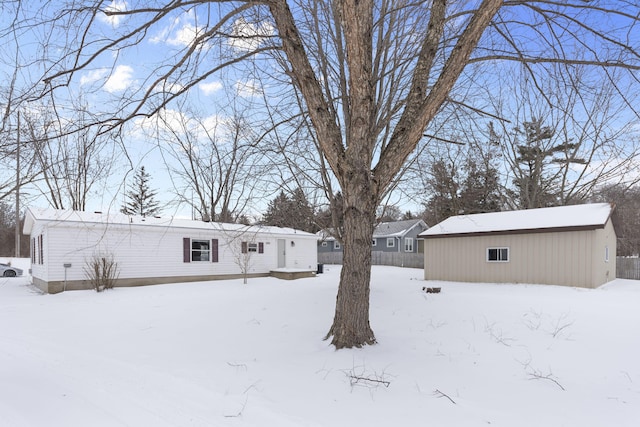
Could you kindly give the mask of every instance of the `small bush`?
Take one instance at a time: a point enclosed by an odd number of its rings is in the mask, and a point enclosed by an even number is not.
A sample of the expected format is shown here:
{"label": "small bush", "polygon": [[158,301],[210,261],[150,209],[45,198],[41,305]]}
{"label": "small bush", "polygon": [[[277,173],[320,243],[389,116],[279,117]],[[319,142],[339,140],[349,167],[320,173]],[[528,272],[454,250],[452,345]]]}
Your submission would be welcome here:
{"label": "small bush", "polygon": [[114,288],[117,277],[118,277],[117,264],[112,257],[98,256],[96,255],[86,263],[85,269],[85,273],[93,288],[98,292],[100,292],[106,289]]}

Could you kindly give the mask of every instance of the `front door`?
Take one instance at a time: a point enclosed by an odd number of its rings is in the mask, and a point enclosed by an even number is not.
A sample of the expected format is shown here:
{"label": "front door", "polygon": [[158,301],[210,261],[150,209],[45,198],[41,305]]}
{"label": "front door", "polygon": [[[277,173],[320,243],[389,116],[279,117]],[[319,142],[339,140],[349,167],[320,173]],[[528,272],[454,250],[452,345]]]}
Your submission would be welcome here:
{"label": "front door", "polygon": [[277,242],[277,252],[278,256],[277,263],[278,268],[284,268],[286,265],[286,240],[284,239],[278,239]]}

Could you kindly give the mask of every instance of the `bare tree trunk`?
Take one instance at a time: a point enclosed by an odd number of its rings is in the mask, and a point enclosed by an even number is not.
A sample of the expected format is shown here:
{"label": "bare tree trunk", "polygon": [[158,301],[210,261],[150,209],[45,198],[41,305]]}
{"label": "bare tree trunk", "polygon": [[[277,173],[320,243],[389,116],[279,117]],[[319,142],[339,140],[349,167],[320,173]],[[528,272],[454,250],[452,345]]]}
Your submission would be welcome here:
{"label": "bare tree trunk", "polygon": [[325,339],[332,337],[332,344],[338,349],[342,348],[361,347],[368,344],[374,344],[376,340],[369,322],[369,304],[371,265],[371,244],[373,236],[376,203],[374,198],[365,185],[361,185],[357,179],[343,188],[345,201],[343,247],[343,264],[336,301],[335,313],[333,323]]}

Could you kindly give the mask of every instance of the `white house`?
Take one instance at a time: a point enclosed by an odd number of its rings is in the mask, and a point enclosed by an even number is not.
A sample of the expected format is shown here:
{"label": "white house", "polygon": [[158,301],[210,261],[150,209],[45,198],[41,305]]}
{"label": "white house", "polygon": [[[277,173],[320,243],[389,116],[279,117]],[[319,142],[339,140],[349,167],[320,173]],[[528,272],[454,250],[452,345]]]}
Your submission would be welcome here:
{"label": "white house", "polygon": [[594,288],[616,278],[616,235],[612,220],[613,206],[605,203],[592,204],[456,216],[447,219],[420,234],[424,240],[425,270],[424,277],[428,280],[439,280],[473,282],[549,284]]}
{"label": "white house", "polygon": [[33,283],[45,292],[56,293],[64,290],[92,288],[85,271],[91,260],[104,257],[113,260],[117,266],[117,286],[134,286],[167,283],[275,275],[282,278],[312,277],[317,269],[316,235],[298,230],[274,227],[237,225],[168,218],[149,218],[119,214],[90,213],[79,211],[29,208],[25,214],[24,233],[31,236],[31,254]]}

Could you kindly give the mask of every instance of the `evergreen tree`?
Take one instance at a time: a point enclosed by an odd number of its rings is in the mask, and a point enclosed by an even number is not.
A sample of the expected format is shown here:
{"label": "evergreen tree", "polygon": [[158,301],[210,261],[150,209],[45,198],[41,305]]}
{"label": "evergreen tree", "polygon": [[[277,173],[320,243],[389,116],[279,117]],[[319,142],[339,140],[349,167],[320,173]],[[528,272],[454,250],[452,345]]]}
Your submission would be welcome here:
{"label": "evergreen tree", "polygon": [[489,212],[496,212],[501,210],[501,196],[498,171],[490,162],[479,163],[476,157],[470,156],[467,161],[464,169],[466,174],[461,186],[460,197],[459,196],[462,211],[466,214],[482,213]]}
{"label": "evergreen tree", "polygon": [[288,210],[290,206],[290,200],[282,190],[274,199],[269,202],[266,213],[263,216],[262,222],[266,225],[281,227],[285,227],[288,226]]}
{"label": "evergreen tree", "polygon": [[128,215],[155,216],[160,212],[159,203],[155,198],[157,192],[150,189],[149,186],[150,176],[145,170],[143,165],[136,173],[133,179],[133,183],[126,195],[128,200],[121,208],[121,212]]}
{"label": "evergreen tree", "polygon": [[572,163],[577,164],[584,164],[585,160],[575,156],[578,145],[565,140],[556,143],[556,136],[552,127],[544,125],[542,120],[534,118],[532,120],[523,124],[523,129],[516,130],[525,136],[525,142],[515,146],[517,156],[513,165],[515,193],[514,195],[520,209],[526,209],[555,206],[563,203],[561,179],[562,181],[562,171]]}
{"label": "evergreen tree", "polygon": [[344,225],[344,200],[341,192],[337,192],[332,198],[328,207],[323,209],[319,209],[315,217],[315,231],[322,230],[329,230],[335,238],[341,241]]}
{"label": "evergreen tree", "polygon": [[431,165],[431,176],[427,181],[429,189],[432,195],[425,204],[425,210],[423,218],[427,224],[436,224],[451,216],[458,215],[462,209],[459,192],[460,188],[459,177],[456,169],[453,164],[449,164],[443,160],[438,160]]}
{"label": "evergreen tree", "polygon": [[291,196],[287,196],[283,191],[271,201],[270,201],[262,222],[266,225],[295,228],[299,230],[311,232],[317,231],[314,225],[314,212],[301,188],[297,188]]}
{"label": "evergreen tree", "polygon": [[291,207],[291,211],[293,214],[292,228],[298,229],[303,231],[312,232],[318,231],[314,223],[314,219],[315,213],[313,208],[309,203],[304,192],[301,188],[297,188],[294,192],[291,199],[292,204]]}

